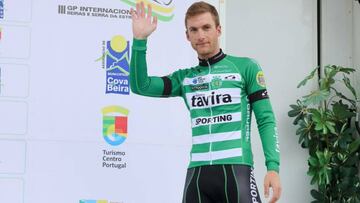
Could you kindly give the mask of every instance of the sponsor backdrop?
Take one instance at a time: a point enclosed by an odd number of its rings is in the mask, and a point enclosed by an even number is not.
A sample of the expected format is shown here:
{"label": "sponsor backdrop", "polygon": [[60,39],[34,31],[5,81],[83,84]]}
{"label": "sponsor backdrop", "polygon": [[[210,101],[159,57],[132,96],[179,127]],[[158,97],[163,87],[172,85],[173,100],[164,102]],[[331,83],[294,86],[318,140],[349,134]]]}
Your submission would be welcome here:
{"label": "sponsor backdrop", "polygon": [[[161,99],[146,98],[134,94],[130,91],[129,72],[129,64],[132,42],[131,21],[129,13],[137,0],[110,0],[106,1],[56,0],[0,0],[0,202],[15,203],[107,203],[180,202],[188,163],[191,138],[189,115],[181,98]],[[158,30],[149,38],[148,49],[149,74],[154,75],[166,75],[180,68],[185,68],[197,63],[196,55],[186,40],[184,25],[184,12],[193,1],[153,0],[145,0],[145,4],[152,4],[154,13],[159,19]]]}

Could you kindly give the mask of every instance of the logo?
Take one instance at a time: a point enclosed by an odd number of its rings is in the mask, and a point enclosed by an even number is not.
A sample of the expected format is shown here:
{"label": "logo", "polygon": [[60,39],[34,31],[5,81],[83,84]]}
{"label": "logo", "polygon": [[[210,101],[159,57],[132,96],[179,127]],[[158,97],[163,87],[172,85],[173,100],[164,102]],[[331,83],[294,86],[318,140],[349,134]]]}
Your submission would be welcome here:
{"label": "logo", "polygon": [[103,119],[103,136],[106,142],[111,145],[113,146],[117,146],[123,143],[126,139],[128,135],[128,129],[127,131],[128,122],[128,118],[129,110],[125,108],[118,106],[108,106],[102,109]]}
{"label": "logo", "polygon": [[250,188],[251,198],[253,203],[257,203],[259,198],[258,196],[259,196],[256,183],[255,181],[255,177],[254,174],[253,169],[251,169],[250,176]]}
{"label": "logo", "polygon": [[116,8],[109,8],[91,7],[87,6],[69,5],[58,5],[58,14],[63,15],[79,16],[90,17],[101,17],[105,18],[122,19],[131,19],[131,17],[130,10],[126,9]]}
{"label": "logo", "polygon": [[78,203],[125,203],[123,202],[117,202],[105,200],[80,200],[80,202]]}
{"label": "logo", "polygon": [[256,80],[259,86],[260,85],[262,87],[263,87],[267,86],[265,84],[265,80],[263,71],[259,71],[256,76]]}
{"label": "logo", "polygon": [[116,94],[130,95],[129,80],[129,72],[130,68],[129,55],[129,42],[124,37],[120,35],[116,35],[109,41],[103,41],[103,56],[96,60],[97,61],[102,60],[103,63],[103,67],[106,71],[106,95],[111,93]]}
{"label": "logo", "polygon": [[268,94],[267,90],[264,90],[261,94],[262,98],[268,98]]}
{"label": "logo", "polygon": [[215,124],[223,122],[229,122],[233,119],[231,114],[226,114],[228,115],[221,115],[210,117],[204,117],[196,118],[195,121],[194,126],[204,125],[211,124]]}
{"label": "logo", "polygon": [[209,88],[209,84],[205,83],[207,84],[193,85],[191,85],[191,90],[195,91],[202,90],[208,90]]}
{"label": "logo", "polygon": [[110,203],[106,200],[80,200],[80,202],[78,203]]}
{"label": "logo", "polygon": [[192,83],[195,85],[204,83],[206,79],[205,77],[200,77],[202,76],[194,78],[193,77]]}
{"label": "logo", "polygon": [[153,16],[155,16],[161,21],[167,22],[172,20],[174,16],[174,7],[172,6],[173,2],[173,0],[119,0],[122,2],[134,8],[135,6],[136,8],[136,3],[143,1],[147,9],[147,5],[151,4]]}
{"label": "logo", "polygon": [[0,19],[4,19],[4,0],[0,0]]}
{"label": "logo", "polygon": [[226,77],[225,75],[225,80],[236,80],[237,78],[237,76],[235,75],[227,75]]}
{"label": "logo", "polygon": [[211,85],[213,89],[217,89],[221,87],[222,84],[222,80],[220,76],[214,76],[211,82]]}
{"label": "logo", "polygon": [[230,94],[215,94],[215,92],[211,92],[211,95],[208,96],[204,95],[195,95],[191,97],[191,103],[192,107],[203,107],[205,106],[221,104],[230,103],[232,102],[232,98]]}
{"label": "logo", "polygon": [[278,131],[277,127],[274,128],[275,134],[273,135],[276,141],[276,152],[280,153],[280,147],[278,135]]}

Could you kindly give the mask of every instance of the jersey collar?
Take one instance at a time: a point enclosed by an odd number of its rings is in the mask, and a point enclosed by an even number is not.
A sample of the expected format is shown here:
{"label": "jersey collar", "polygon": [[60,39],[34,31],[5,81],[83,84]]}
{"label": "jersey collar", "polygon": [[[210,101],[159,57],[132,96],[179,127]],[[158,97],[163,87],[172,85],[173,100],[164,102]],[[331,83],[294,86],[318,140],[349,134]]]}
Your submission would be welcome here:
{"label": "jersey collar", "polygon": [[220,49],[220,50],[217,54],[212,57],[211,57],[208,59],[202,59],[198,58],[199,60],[199,65],[202,66],[208,66],[209,64],[211,65],[218,62],[224,58],[227,55],[223,53],[222,49]]}

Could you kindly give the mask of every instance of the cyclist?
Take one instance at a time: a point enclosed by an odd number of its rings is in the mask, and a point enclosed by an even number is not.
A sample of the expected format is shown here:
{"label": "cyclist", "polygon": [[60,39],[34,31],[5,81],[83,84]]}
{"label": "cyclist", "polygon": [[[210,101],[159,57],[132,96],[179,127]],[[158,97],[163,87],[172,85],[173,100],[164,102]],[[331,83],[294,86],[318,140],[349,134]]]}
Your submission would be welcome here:
{"label": "cyclist", "polygon": [[253,172],[253,161],[250,138],[251,112],[255,113],[266,161],[267,172],[264,182],[265,197],[269,197],[269,188],[272,188],[273,194],[270,202],[275,202],[280,198],[281,188],[279,174],[279,153],[278,138],[274,116],[265,85],[264,75],[260,67],[255,60],[244,57],[237,57],[224,54],[219,46],[219,38],[221,34],[221,28],[217,11],[212,5],[204,2],[196,2],[189,7],[185,17],[186,35],[188,40],[198,56],[199,64],[193,67],[176,71],[170,75],[162,77],[148,76],[146,60],[147,38],[157,27],[157,18],[152,16],[152,9],[149,3],[147,14],[145,10],[145,6],[142,1],[136,5],[136,12],[132,10],[132,16],[133,42],[130,68],[131,90],[135,93],[146,96],[155,97],[168,97],[181,96],[190,112],[192,124],[192,147],[190,157],[190,162],[186,178],[183,199],[184,203],[235,203],[261,202]]}

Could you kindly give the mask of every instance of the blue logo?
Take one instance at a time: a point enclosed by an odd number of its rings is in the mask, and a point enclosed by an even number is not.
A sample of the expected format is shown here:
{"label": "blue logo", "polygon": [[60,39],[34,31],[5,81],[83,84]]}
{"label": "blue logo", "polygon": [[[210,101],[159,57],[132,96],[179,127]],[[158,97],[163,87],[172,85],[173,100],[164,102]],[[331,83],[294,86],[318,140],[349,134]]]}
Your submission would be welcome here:
{"label": "blue logo", "polygon": [[105,41],[103,49],[104,51],[103,56],[95,61],[103,60],[103,66],[106,71],[106,94],[116,94],[129,95],[130,91],[129,76],[130,67],[129,56],[129,42],[124,37],[120,35],[116,35],[109,41]]}
{"label": "blue logo", "polygon": [[106,200],[80,200],[80,203],[108,203],[108,201]]}

